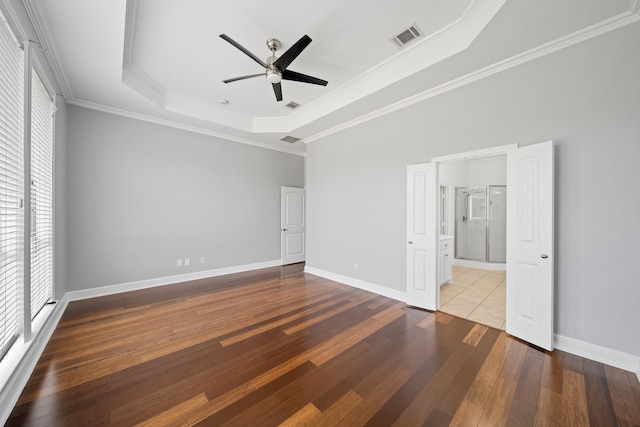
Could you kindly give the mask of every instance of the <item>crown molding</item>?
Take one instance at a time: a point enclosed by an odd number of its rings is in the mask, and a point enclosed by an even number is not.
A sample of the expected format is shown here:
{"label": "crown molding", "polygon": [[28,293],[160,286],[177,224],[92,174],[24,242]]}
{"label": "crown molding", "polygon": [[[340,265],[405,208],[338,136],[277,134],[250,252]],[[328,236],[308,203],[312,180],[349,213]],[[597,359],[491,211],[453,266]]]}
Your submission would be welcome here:
{"label": "crown molding", "polygon": [[583,42],[623,27],[640,21],[640,0],[633,0],[628,11],[547,43],[541,45],[511,57],[442,84],[349,121],[302,139],[306,144],[377,118],[408,107],[415,104],[499,73]]}
{"label": "crown molding", "polygon": [[36,35],[45,55],[59,87],[63,95],[66,100],[73,99],[73,93],[67,77],[63,68],[54,44],[50,41],[52,40],[51,33],[45,21],[42,17],[42,13],[36,0],[23,0],[23,4],[36,33]]}
{"label": "crown molding", "polygon": [[173,121],[159,118],[143,114],[77,99],[70,99],[67,103],[85,108],[142,121],[209,136],[221,139],[245,144],[275,151],[306,157],[306,153],[292,148],[280,147],[253,140],[238,137],[194,126],[187,125]]}
{"label": "crown molding", "polygon": [[472,2],[458,19],[417,43],[402,50],[393,56],[369,69],[321,97],[297,110],[285,118],[262,117],[254,119],[253,132],[291,132],[345,106],[454,55],[468,48],[478,35],[506,2],[506,0],[477,0]]}
{"label": "crown molding", "polygon": [[396,82],[418,71],[443,60],[467,48],[504,4],[507,0],[473,0],[460,17],[447,26],[399,52],[395,55],[329,92],[315,101],[284,117],[259,117],[253,118],[224,111],[213,104],[191,98],[172,92],[150,77],[133,62],[139,0],[127,0],[125,23],[125,36],[123,56],[123,83],[164,109],[252,133],[289,133],[326,115]]}

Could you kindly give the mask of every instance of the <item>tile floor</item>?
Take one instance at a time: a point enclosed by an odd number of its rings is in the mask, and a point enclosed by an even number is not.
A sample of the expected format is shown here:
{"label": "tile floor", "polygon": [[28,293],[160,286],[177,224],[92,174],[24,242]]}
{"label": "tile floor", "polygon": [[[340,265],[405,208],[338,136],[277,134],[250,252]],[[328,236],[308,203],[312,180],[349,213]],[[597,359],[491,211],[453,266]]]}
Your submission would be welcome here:
{"label": "tile floor", "polygon": [[506,307],[506,271],[491,271],[457,266],[453,266],[452,281],[440,287],[440,311],[470,320],[505,331]]}

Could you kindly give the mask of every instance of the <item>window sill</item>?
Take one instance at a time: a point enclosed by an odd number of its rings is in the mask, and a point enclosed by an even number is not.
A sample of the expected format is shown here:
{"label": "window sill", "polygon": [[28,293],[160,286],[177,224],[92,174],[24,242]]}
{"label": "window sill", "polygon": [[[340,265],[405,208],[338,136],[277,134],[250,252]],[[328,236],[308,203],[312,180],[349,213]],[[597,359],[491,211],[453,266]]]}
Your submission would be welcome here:
{"label": "window sill", "polygon": [[9,416],[18,399],[46,345],[63,313],[68,303],[66,296],[55,304],[47,305],[39,312],[32,324],[32,339],[25,343],[23,335],[19,336],[0,363],[0,424],[4,423]]}

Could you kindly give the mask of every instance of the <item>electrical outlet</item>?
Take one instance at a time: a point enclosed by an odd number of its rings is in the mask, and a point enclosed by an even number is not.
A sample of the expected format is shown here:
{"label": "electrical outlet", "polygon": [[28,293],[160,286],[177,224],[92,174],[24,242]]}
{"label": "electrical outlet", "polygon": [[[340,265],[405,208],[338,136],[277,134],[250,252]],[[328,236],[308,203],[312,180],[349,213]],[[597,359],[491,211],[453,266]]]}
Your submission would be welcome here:
{"label": "electrical outlet", "polygon": [[354,270],[358,270],[358,265],[359,264],[355,263],[353,265]]}
{"label": "electrical outlet", "polygon": [[190,264],[190,258],[185,258],[184,263],[185,266],[189,266]]}
{"label": "electrical outlet", "polygon": [[183,263],[182,259],[177,259],[177,267],[181,267],[183,264]]}
{"label": "electrical outlet", "polygon": [[205,257],[201,257],[200,259],[200,263],[205,263]]}

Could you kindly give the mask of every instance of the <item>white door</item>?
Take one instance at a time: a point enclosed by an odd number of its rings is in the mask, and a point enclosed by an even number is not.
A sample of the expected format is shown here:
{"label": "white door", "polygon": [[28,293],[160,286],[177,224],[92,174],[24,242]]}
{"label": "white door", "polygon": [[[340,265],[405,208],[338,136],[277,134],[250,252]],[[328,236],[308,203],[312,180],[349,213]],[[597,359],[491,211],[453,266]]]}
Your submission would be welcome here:
{"label": "white door", "polygon": [[408,165],[407,173],[407,304],[430,310],[436,310],[438,293],[436,284],[437,276],[437,210],[438,202],[437,169],[434,163]]}
{"label": "white door", "polygon": [[547,350],[553,350],[554,288],[553,217],[554,213],[553,204],[553,143],[549,141],[512,150],[507,153],[507,287],[506,329],[508,333]]}
{"label": "white door", "polygon": [[282,265],[296,263],[305,261],[305,190],[301,188],[283,187],[281,189],[281,261]]}

